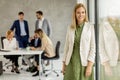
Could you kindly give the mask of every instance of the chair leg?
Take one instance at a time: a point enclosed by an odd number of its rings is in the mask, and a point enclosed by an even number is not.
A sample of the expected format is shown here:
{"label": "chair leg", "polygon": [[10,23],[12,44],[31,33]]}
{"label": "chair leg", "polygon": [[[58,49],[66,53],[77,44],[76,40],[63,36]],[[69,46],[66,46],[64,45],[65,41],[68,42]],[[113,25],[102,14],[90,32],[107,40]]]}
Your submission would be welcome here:
{"label": "chair leg", "polygon": [[13,65],[7,65],[12,61],[9,61],[2,66],[5,67],[5,65],[7,69],[11,66]]}
{"label": "chair leg", "polygon": [[44,75],[47,77],[49,74],[54,73],[55,73],[58,78],[59,74],[53,69],[53,61],[51,61],[51,69],[49,70],[45,70],[45,72],[48,71],[50,71]]}
{"label": "chair leg", "polygon": [[45,73],[44,61],[42,59],[41,62],[42,71],[44,71],[41,73]]}
{"label": "chair leg", "polygon": [[53,72],[57,74],[58,77],[59,75],[54,69]]}
{"label": "chair leg", "polygon": [[2,66],[5,66],[11,62],[9,61]]}

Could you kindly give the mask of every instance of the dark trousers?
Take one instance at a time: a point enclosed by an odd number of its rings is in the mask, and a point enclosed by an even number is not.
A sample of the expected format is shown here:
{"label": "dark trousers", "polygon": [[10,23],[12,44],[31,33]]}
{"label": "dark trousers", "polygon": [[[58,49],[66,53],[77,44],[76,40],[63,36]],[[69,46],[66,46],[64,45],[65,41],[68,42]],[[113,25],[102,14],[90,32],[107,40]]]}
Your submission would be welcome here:
{"label": "dark trousers", "polygon": [[[41,59],[45,60],[49,58],[48,57],[44,55],[45,53],[44,51],[41,55]],[[39,55],[35,55],[35,60],[37,64],[38,66],[39,64]]]}
{"label": "dark trousers", "polygon": [[16,67],[19,67],[18,62],[18,56],[17,55],[13,56],[15,58],[11,59],[12,63],[14,63]]}
{"label": "dark trousers", "polygon": [[16,36],[16,38],[18,42],[20,48],[26,48],[28,44],[28,38],[30,37],[26,36]]}
{"label": "dark trousers", "polygon": [[[26,48],[28,45],[28,38],[30,37],[26,36],[16,36],[16,38],[18,42],[20,48]],[[22,58],[22,63],[26,63],[25,62]]]}
{"label": "dark trousers", "polygon": [[12,61],[12,64],[13,62],[16,67],[19,67],[18,62],[18,60],[19,56],[17,55],[5,55],[7,56],[3,56],[7,59],[11,59],[9,60]]}
{"label": "dark trousers", "polygon": [[38,66],[39,64],[39,55],[35,55],[34,58],[35,56],[35,60],[36,62]]}

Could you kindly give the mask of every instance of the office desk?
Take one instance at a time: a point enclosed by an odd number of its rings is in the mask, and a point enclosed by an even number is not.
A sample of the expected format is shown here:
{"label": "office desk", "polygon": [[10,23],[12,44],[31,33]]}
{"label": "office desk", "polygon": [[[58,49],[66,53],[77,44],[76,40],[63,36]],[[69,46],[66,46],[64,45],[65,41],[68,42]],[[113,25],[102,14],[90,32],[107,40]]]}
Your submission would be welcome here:
{"label": "office desk", "polygon": [[[19,49],[21,50],[15,50],[7,51],[9,52],[2,50],[4,51],[0,51],[0,55],[34,55],[38,54],[39,56],[39,65],[43,65],[41,63],[41,55],[43,51],[35,51],[23,49]],[[40,75],[42,75],[42,67],[40,67],[39,74]],[[39,75],[39,77],[40,77],[40,76]]]}

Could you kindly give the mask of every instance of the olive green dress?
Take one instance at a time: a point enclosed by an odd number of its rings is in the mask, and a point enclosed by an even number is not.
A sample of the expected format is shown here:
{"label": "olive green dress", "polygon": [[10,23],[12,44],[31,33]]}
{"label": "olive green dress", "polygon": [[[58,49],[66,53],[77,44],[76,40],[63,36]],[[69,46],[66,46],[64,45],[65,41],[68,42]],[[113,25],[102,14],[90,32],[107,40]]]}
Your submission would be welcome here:
{"label": "olive green dress", "polygon": [[94,80],[93,72],[92,75],[89,77],[85,77],[85,71],[86,67],[84,66],[82,66],[80,56],[80,39],[84,24],[81,25],[77,26],[75,33],[74,45],[73,49],[72,58],[71,56],[70,62],[66,67],[65,75],[64,76],[64,80]]}

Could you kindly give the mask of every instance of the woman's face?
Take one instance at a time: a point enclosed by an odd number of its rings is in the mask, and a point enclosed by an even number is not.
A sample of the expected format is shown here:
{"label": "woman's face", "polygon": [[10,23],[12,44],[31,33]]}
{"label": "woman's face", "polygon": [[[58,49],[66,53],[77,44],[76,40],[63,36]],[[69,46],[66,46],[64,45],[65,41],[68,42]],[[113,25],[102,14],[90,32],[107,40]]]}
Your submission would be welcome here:
{"label": "woman's face", "polygon": [[79,7],[81,8],[76,9],[76,13],[75,13],[77,21],[78,24],[84,22],[86,16],[85,9],[83,7]]}
{"label": "woman's face", "polygon": [[7,39],[9,40],[13,38],[14,34],[12,31],[8,36],[7,34]]}

